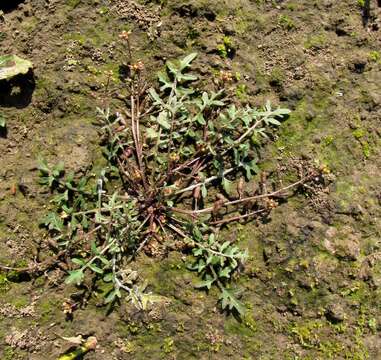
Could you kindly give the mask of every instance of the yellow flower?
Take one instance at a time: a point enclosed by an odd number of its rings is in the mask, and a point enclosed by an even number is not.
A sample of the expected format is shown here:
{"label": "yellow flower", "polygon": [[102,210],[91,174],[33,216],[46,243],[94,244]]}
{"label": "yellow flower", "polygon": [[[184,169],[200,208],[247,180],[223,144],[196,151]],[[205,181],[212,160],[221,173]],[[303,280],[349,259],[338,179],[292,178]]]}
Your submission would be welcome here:
{"label": "yellow flower", "polygon": [[122,40],[126,40],[126,42],[129,38],[130,33],[131,35],[131,31],[123,31],[119,34],[119,38]]}
{"label": "yellow flower", "polygon": [[139,60],[139,61],[133,64],[129,65],[131,70],[139,72],[144,70],[144,66],[145,67],[143,62]]}

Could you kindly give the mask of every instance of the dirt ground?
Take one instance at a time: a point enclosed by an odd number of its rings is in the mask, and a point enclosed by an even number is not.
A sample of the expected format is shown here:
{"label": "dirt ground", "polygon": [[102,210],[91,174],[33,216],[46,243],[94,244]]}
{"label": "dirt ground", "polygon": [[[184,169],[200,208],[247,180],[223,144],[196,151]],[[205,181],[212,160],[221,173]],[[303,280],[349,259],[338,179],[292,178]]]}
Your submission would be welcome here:
{"label": "dirt ground", "polygon": [[143,255],[137,261],[138,270],[148,282],[150,291],[165,299],[143,314],[124,304],[110,314],[95,294],[68,319],[62,310],[62,303],[70,298],[74,301],[82,295],[76,288],[61,283],[65,274],[60,270],[48,271],[37,277],[5,269],[0,271],[0,356],[1,360],[22,359],[56,359],[72,346],[63,337],[96,335],[100,345],[84,359],[299,359],[381,359],[381,130],[381,8],[372,0],[368,12],[358,0],[112,0],[28,0],[1,2],[0,29],[0,54],[16,54],[34,62],[33,76],[14,80],[10,85],[0,84],[0,111],[7,119],[7,130],[0,132],[0,264],[12,267],[25,267],[32,261],[41,262],[49,258],[48,236],[38,223],[50,207],[50,195],[38,185],[37,156],[45,156],[52,164],[61,160],[79,176],[102,164],[102,156],[96,127],[93,122],[106,80],[105,71],[112,70],[116,73],[124,57],[117,36],[123,30],[131,30],[134,49],[152,75],[169,59],[197,51],[196,69],[202,76],[206,85],[223,70],[235,74],[236,97],[242,101],[262,106],[267,99],[292,109],[292,113],[263,153],[262,169],[283,168],[292,161],[306,161],[324,166],[329,177],[328,184],[312,194],[295,196],[274,210],[268,222],[231,226],[225,232],[250,252],[250,258],[238,283],[243,290],[241,299],[250,310],[242,321],[218,311],[214,290],[208,294],[191,288],[195,278],[179,254],[172,253],[160,260]]}

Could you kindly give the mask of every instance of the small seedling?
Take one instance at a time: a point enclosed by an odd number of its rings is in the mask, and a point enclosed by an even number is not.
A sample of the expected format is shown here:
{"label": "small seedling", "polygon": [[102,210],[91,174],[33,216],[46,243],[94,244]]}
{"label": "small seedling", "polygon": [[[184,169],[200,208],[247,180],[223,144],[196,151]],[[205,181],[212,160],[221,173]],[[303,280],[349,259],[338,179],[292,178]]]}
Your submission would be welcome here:
{"label": "small seedling", "polygon": [[267,191],[265,186],[243,192],[243,183],[259,173],[259,149],[290,111],[283,108],[274,108],[268,103],[262,108],[240,105],[226,96],[225,89],[203,90],[195,86],[198,77],[189,71],[198,54],[193,53],[179,60],[168,61],[164,70],[158,74],[158,86],[152,86],[146,81],[143,61],[133,61],[129,33],[123,32],[120,37],[127,49],[127,64],[129,73],[125,80],[125,105],[114,111],[107,105],[98,109],[99,117],[98,125],[105,145],[104,150],[108,165],[96,179],[83,177],[80,181],[72,174],[66,174],[62,163],[52,168],[44,161],[40,161],[41,183],[51,188],[55,195],[52,201],[54,208],[43,221],[67,259],[69,268],[67,282],[79,285],[89,276],[110,285],[105,297],[105,303],[118,301],[125,292],[126,298],[142,311],[158,299],[146,291],[146,284],[138,285],[138,273],[131,268],[133,261],[142,250],[148,252],[152,243],[165,245],[176,240],[181,250],[189,254],[189,268],[199,274],[201,280],[195,287],[209,289],[215,285],[220,291],[220,304],[222,309],[243,314],[246,309],[238,299],[239,291],[231,288],[231,281],[247,258],[247,251],[241,249],[230,239],[225,239],[219,228],[230,222],[245,221],[268,213],[276,204],[275,197],[285,195],[289,189],[296,189],[317,175],[314,171],[299,174],[299,179],[289,185],[273,186],[273,190]]}
{"label": "small seedling", "polygon": [[223,39],[222,44],[219,44],[217,47],[217,51],[219,55],[223,58],[233,58],[236,50],[232,40],[229,36],[224,36]]}

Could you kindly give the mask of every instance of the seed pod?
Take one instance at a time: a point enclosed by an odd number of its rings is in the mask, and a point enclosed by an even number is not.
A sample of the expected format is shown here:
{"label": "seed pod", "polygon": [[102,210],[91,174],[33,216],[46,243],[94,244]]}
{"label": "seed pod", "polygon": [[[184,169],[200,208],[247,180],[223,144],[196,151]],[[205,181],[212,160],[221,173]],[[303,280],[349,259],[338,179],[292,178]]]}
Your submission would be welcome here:
{"label": "seed pod", "polygon": [[15,195],[17,191],[17,187],[16,184],[12,184],[11,188],[10,189],[10,193],[13,195]]}
{"label": "seed pod", "polygon": [[173,162],[178,162],[180,159],[180,157],[178,153],[171,153],[170,156],[170,160]]}
{"label": "seed pod", "polygon": [[140,181],[142,178],[141,174],[139,170],[135,169],[133,175],[133,180],[138,181]]}
{"label": "seed pod", "polygon": [[157,226],[155,222],[152,222],[151,226],[150,227],[150,232],[155,233],[156,233],[157,229]]}
{"label": "seed pod", "polygon": [[166,217],[164,215],[160,215],[159,218],[160,223],[165,224],[166,222]]}
{"label": "seed pod", "polygon": [[58,265],[58,266],[61,270],[68,271],[68,266],[67,264],[63,262],[59,262]]}
{"label": "seed pod", "polygon": [[164,191],[164,195],[168,196],[172,194],[173,192],[173,188],[169,187],[165,187],[167,188],[164,188],[163,193]]}
{"label": "seed pod", "polygon": [[277,207],[278,205],[278,204],[275,200],[271,199],[267,199],[266,204],[269,209],[273,209]]}
{"label": "seed pod", "polygon": [[133,153],[133,150],[130,148],[128,148],[124,150],[123,155],[126,159],[131,157]]}
{"label": "seed pod", "polygon": [[56,250],[58,249],[58,245],[56,241],[50,238],[48,238],[47,241],[48,244],[51,249]]}
{"label": "seed pod", "polygon": [[223,195],[219,193],[216,195],[216,196],[218,200],[222,201],[223,202],[227,201],[227,200],[224,195]]}
{"label": "seed pod", "polygon": [[126,40],[125,41],[129,40],[129,37],[131,33],[131,31],[123,31],[119,34],[119,38],[122,40]]}
{"label": "seed pod", "polygon": [[240,198],[244,195],[243,194],[244,181],[243,177],[240,177],[240,178],[237,185],[237,191]]}
{"label": "seed pod", "polygon": [[199,199],[201,194],[200,186],[196,186],[198,187],[194,188],[193,192],[193,196],[195,199]]}
{"label": "seed pod", "polygon": [[213,205],[213,209],[212,211],[213,215],[217,215],[219,211],[223,206],[224,202],[224,200],[220,199],[216,201],[215,201]]}

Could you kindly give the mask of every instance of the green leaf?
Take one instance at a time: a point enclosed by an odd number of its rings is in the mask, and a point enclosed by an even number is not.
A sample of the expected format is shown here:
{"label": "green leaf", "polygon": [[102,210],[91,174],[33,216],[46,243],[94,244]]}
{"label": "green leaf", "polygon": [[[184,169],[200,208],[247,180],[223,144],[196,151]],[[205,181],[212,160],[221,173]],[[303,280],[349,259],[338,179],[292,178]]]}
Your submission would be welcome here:
{"label": "green leaf", "polygon": [[283,108],[279,108],[273,111],[273,116],[282,116],[287,115],[291,113],[291,110]]}
{"label": "green leaf", "polygon": [[206,268],[206,264],[204,260],[202,258],[200,259],[192,265],[193,264],[190,264],[187,266],[189,270],[196,271],[199,273],[200,273]]}
{"label": "green leaf", "polygon": [[100,252],[97,247],[94,241],[91,241],[91,249],[92,253],[96,255],[100,255]]}
{"label": "green leaf", "polygon": [[216,237],[214,233],[211,233],[208,238],[208,241],[209,245],[213,245],[216,241]]}
{"label": "green leaf", "polygon": [[224,190],[228,193],[230,193],[232,189],[233,183],[234,182],[227,180],[229,179],[223,178],[222,181],[222,185]]}
{"label": "green leaf", "polygon": [[193,234],[196,240],[201,241],[203,241],[203,237],[201,232],[198,227],[194,227],[193,230]]}
{"label": "green leaf", "polygon": [[244,169],[246,173],[246,178],[247,180],[251,180],[253,173],[257,173],[259,169],[255,163],[247,163],[243,165]]}
{"label": "green leaf", "polygon": [[78,265],[81,266],[81,267],[85,265],[85,261],[81,259],[77,258],[72,258],[71,260],[73,263]]}
{"label": "green leaf", "polygon": [[62,209],[66,214],[70,215],[73,211],[73,210],[74,209],[70,208],[64,204],[62,205]]}
{"label": "green leaf", "polygon": [[147,128],[146,130],[147,138],[152,139],[157,138],[159,137],[159,133],[152,128]]}
{"label": "green leaf", "polygon": [[83,179],[82,177],[78,183],[77,188],[81,190],[83,190],[87,183],[87,180],[89,180],[85,177],[83,177]]}
{"label": "green leaf", "polygon": [[71,219],[69,228],[71,232],[71,234],[75,234],[74,233],[77,228],[78,222],[75,216],[72,216]]}
{"label": "green leaf", "polygon": [[37,165],[38,170],[44,174],[48,174],[50,173],[50,169],[46,160],[45,158],[39,157],[37,160]]}
{"label": "green leaf", "polygon": [[196,121],[201,125],[205,125],[206,123],[206,122],[202,113],[198,113],[195,118]]}
{"label": "green leaf", "polygon": [[221,302],[221,306],[223,310],[227,309],[236,311],[242,316],[244,315],[246,311],[246,307],[239,301],[236,299],[235,294],[231,291],[225,288],[223,288],[219,299]]}
{"label": "green leaf", "polygon": [[218,274],[220,278],[221,277],[230,278],[230,274],[232,270],[230,267],[226,267],[221,270],[220,270]]}
{"label": "green leaf", "polygon": [[196,248],[194,249],[193,250],[193,255],[197,257],[201,255],[202,255],[203,251],[203,249],[201,248]]}
{"label": "green leaf", "polygon": [[201,194],[203,198],[206,198],[207,196],[207,189],[204,183],[203,185],[202,183],[201,188]]}
{"label": "green leaf", "polygon": [[184,74],[179,74],[177,77],[178,80],[181,81],[193,81],[197,80],[197,76],[190,74],[182,75]]}
{"label": "green leaf", "polygon": [[169,122],[168,121],[168,116],[167,111],[162,111],[157,118],[157,121],[159,125],[163,128],[167,130],[170,130],[171,126]]}
{"label": "green leaf", "polygon": [[0,113],[0,128],[5,128],[6,126],[6,120],[4,116]]}
{"label": "green leaf", "polygon": [[27,60],[24,60],[19,57],[15,55],[4,55],[0,57],[0,80],[7,80],[21,74],[25,76],[33,66],[31,62]]}
{"label": "green leaf", "polygon": [[88,266],[92,271],[99,274],[103,274],[104,272],[104,271],[93,263],[90,263]]}
{"label": "green leaf", "polygon": [[211,276],[207,275],[205,280],[198,283],[193,286],[196,288],[202,288],[206,287],[209,291],[211,287],[216,280],[216,278],[212,278]]}
{"label": "green leaf", "polygon": [[230,244],[230,243],[231,242],[227,241],[225,242],[220,246],[219,250],[220,252],[224,252],[224,250],[228,248]]}
{"label": "green leaf", "polygon": [[188,55],[180,61],[180,70],[184,70],[185,68],[189,67],[192,62],[198,55],[196,52]]}
{"label": "green leaf", "polygon": [[67,202],[69,198],[68,194],[68,190],[64,191],[66,192],[57,195],[52,199],[52,203],[53,202],[57,204],[61,204]]}
{"label": "green leaf", "polygon": [[160,88],[161,91],[172,88],[173,84],[170,81],[167,75],[163,72],[159,72],[158,75],[159,83],[160,81],[163,85]]}
{"label": "green leaf", "polygon": [[105,301],[106,304],[109,303],[113,302],[116,298],[117,292],[116,294],[116,290],[113,290],[106,296]]}
{"label": "green leaf", "polygon": [[84,276],[83,270],[79,269],[80,270],[75,270],[69,271],[69,276],[66,278],[65,283],[69,284],[73,283],[77,285],[79,285],[82,283]]}
{"label": "green leaf", "polygon": [[107,274],[103,277],[103,281],[106,282],[111,282],[113,279],[113,273],[109,273]]}
{"label": "green leaf", "polygon": [[211,103],[212,106],[220,107],[225,105],[225,103],[223,101],[219,100],[213,100]]}
{"label": "green leaf", "polygon": [[281,124],[279,121],[273,118],[267,118],[265,122],[268,123],[278,126],[282,125]]}
{"label": "green leaf", "polygon": [[166,64],[167,67],[170,72],[175,75],[178,73],[179,69],[173,61],[167,61]]}
{"label": "green leaf", "polygon": [[83,228],[83,229],[87,230],[89,226],[89,222],[87,217],[86,215],[82,215],[82,219],[81,224]]}
{"label": "green leaf", "polygon": [[110,265],[110,261],[108,259],[101,255],[99,255],[98,258],[104,265],[108,266]]}
{"label": "green leaf", "polygon": [[64,170],[64,162],[59,162],[59,163],[54,166],[53,165],[52,171],[52,175],[57,178],[61,176]]}
{"label": "green leaf", "polygon": [[63,221],[56,213],[51,212],[49,213],[48,213],[46,217],[42,220],[44,225],[48,227],[49,230],[56,230],[61,232],[63,230],[64,226]]}
{"label": "green leaf", "polygon": [[160,97],[157,93],[155,89],[154,88],[150,88],[149,91],[149,93],[152,98],[155,102],[154,103],[155,105],[159,105],[162,104],[162,101]]}

